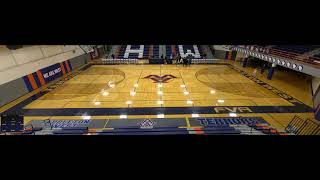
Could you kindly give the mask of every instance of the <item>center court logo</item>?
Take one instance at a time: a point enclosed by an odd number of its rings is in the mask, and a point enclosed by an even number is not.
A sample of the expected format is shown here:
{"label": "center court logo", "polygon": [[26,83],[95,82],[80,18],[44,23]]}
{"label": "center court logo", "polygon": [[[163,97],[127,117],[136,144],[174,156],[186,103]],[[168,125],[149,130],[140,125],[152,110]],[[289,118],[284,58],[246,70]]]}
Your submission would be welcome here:
{"label": "center court logo", "polygon": [[176,76],[170,75],[165,75],[161,76],[157,75],[149,75],[143,78],[146,79],[150,79],[154,81],[154,83],[169,83],[167,82],[171,79],[177,78]]}
{"label": "center court logo", "polygon": [[146,129],[152,129],[156,123],[156,122],[150,119],[145,119],[141,122],[137,124],[141,127],[139,128]]}

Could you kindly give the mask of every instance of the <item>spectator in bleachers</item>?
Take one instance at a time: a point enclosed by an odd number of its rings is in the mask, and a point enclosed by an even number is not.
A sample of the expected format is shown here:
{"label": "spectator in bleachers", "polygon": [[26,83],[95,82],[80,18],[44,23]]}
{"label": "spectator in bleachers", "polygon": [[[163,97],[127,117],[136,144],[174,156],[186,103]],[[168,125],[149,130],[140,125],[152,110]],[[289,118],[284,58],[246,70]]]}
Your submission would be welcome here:
{"label": "spectator in bleachers", "polygon": [[164,64],[164,60],[165,62],[164,57],[162,54],[160,58],[161,64]]}
{"label": "spectator in bleachers", "polygon": [[189,54],[187,57],[188,63],[187,61],[189,67],[191,65],[193,56]]}
{"label": "spectator in bleachers", "polygon": [[207,54],[205,52],[203,55],[204,59],[208,58],[207,57]]}
{"label": "spectator in bleachers", "polygon": [[181,58],[180,54],[177,54],[176,61],[177,65],[179,63],[181,63]]}
{"label": "spectator in bleachers", "polygon": [[264,62],[261,68],[261,74],[263,74],[265,70],[266,66],[266,64]]}
{"label": "spectator in bleachers", "polygon": [[112,59],[115,59],[115,55],[113,54],[111,55]]}

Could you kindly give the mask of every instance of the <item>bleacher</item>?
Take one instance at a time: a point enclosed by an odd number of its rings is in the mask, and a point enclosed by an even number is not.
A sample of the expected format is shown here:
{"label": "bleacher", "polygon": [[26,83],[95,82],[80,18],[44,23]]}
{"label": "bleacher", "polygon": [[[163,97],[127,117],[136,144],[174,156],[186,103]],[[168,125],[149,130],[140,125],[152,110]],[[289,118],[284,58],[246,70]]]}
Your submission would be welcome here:
{"label": "bleacher", "polygon": [[320,46],[318,45],[278,45],[276,46],[275,46],[271,49],[275,49],[284,51],[293,53],[302,55],[303,54],[311,51],[317,48],[320,48]]}
{"label": "bleacher", "polygon": [[159,45],[153,45],[153,57],[159,58]]}
{"label": "bleacher", "polygon": [[295,115],[291,121],[289,123],[285,129],[288,133],[292,133],[298,135],[320,135],[320,125],[319,123],[307,118],[308,119],[304,119],[300,117]]}
{"label": "bleacher", "polygon": [[293,60],[300,61],[311,64],[316,65],[320,65],[320,53],[313,55],[307,54],[313,51],[318,51],[316,50],[320,49],[320,45],[272,45],[272,47],[271,48],[265,45],[261,46],[262,45],[244,45],[246,46],[240,45],[236,45],[239,47],[244,48],[248,50],[259,52],[265,54],[271,55]]}
{"label": "bleacher", "polygon": [[[148,59],[149,57],[149,55],[150,45],[144,45],[143,58],[144,59]],[[139,48],[139,47],[138,46],[138,48]]]}
{"label": "bleacher", "polygon": [[[146,59],[152,57],[158,58],[159,56],[159,51],[160,45],[152,45],[151,49],[151,45],[144,45],[143,52],[143,57],[139,58],[139,53],[132,53],[132,52],[128,54],[128,57],[125,56],[128,45],[120,45],[116,52],[116,59]],[[197,54],[200,56],[198,57],[193,57],[196,59],[201,59],[205,58],[203,50],[200,45],[195,45],[198,49],[199,51],[199,55],[194,49],[194,45],[187,45],[183,45],[183,51],[179,50],[179,49],[178,45],[165,45],[166,57],[168,60],[172,54],[172,58],[175,58],[177,54],[187,53],[189,51],[192,53]],[[131,45],[131,50],[139,49],[141,45]],[[152,52],[148,52],[151,50],[152,49]]]}
{"label": "bleacher", "polygon": [[202,58],[203,56],[205,58],[204,52],[202,48],[202,46],[198,45],[197,44],[199,51],[199,52]]}
{"label": "bleacher", "polygon": [[[138,59],[139,57],[139,53],[129,53],[129,56],[127,57],[125,57],[126,50],[128,45],[121,45],[119,48],[116,58],[117,59]],[[149,50],[150,46],[148,45],[144,45],[143,51],[143,55],[142,59],[147,59],[149,56]],[[139,49],[140,47],[140,45],[131,45],[131,49],[133,50],[134,49]]]}
{"label": "bleacher", "polygon": [[166,45],[166,58],[169,59],[170,59],[171,55],[173,59],[173,57],[172,46],[170,45]]}
{"label": "bleacher", "polygon": [[195,127],[183,128],[175,127],[158,127],[150,128],[131,127],[127,127],[108,129],[103,129],[99,130],[93,129],[89,129],[85,127],[60,128],[52,129],[52,135],[65,135],[69,134],[72,135],[76,134],[83,135],[89,134],[104,135],[173,135],[192,134],[215,135],[287,135],[287,133],[278,131],[267,124],[252,124],[248,125],[242,124],[237,125],[231,124],[221,124],[219,125],[214,125],[202,127]]}
{"label": "bleacher", "polygon": [[[43,122],[35,121],[36,124],[30,124],[26,126],[22,134],[29,135],[183,135],[191,134],[202,135],[289,135],[293,133],[282,132],[278,131],[260,117],[243,117],[239,118],[225,117],[207,117],[205,118],[194,118],[198,122],[208,122],[208,124],[201,124],[200,126],[196,125],[188,127],[173,125],[165,125],[148,128],[142,127],[138,125],[129,125],[125,123],[121,126],[117,125],[110,128],[104,128],[104,124],[100,124],[101,128],[89,123],[95,123],[95,121],[88,120],[88,121],[79,123],[78,121],[71,122],[67,121],[63,125],[62,120],[47,120]],[[94,128],[88,128],[90,127],[96,127]]]}
{"label": "bleacher", "polygon": [[[195,45],[183,45],[183,52],[186,53],[187,53],[188,50],[195,54],[194,48],[193,46]],[[199,52],[200,58],[194,58],[197,59],[202,59],[203,57],[203,52],[202,48],[198,45],[195,46],[198,48]],[[179,50],[179,46],[176,46],[175,48],[177,53],[180,53],[180,55],[183,53],[180,51]]]}
{"label": "bleacher", "polygon": [[316,54],[314,54],[313,57],[318,58],[320,58],[320,53]]}
{"label": "bleacher", "polygon": [[320,46],[318,45],[294,46],[288,46],[290,45],[285,46],[281,45],[283,46],[274,46],[271,50],[270,48],[270,53],[274,55],[282,57],[299,61],[302,61],[310,64],[319,65],[320,63],[320,57],[314,56],[316,55],[311,56],[309,55],[304,55],[316,49],[320,48]]}
{"label": "bleacher", "polygon": [[126,45],[122,45],[118,47],[120,48],[117,50],[116,59],[123,59],[126,48]]}

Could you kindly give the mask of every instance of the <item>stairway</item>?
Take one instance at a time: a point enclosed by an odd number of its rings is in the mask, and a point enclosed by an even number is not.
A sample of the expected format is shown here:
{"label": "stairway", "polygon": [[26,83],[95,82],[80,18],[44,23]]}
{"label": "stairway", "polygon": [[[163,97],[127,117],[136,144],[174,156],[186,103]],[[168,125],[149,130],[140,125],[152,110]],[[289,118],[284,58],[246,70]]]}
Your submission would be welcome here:
{"label": "stairway", "polygon": [[119,47],[120,49],[120,45],[113,45],[110,51],[110,52],[106,58],[109,59],[113,58],[111,56],[112,54],[116,55],[116,52]]}
{"label": "stairway", "polygon": [[316,54],[320,53],[320,48],[316,48],[318,49],[315,49],[311,51],[305,53],[296,57],[296,58],[300,59],[304,59],[314,56]]}
{"label": "stairway", "polygon": [[213,55],[208,45],[200,45],[200,48],[202,48],[203,52],[204,53],[208,56],[205,58],[210,59],[214,59]]}
{"label": "stairway", "polygon": [[159,45],[159,57],[163,56],[164,58],[166,55],[166,45]]}

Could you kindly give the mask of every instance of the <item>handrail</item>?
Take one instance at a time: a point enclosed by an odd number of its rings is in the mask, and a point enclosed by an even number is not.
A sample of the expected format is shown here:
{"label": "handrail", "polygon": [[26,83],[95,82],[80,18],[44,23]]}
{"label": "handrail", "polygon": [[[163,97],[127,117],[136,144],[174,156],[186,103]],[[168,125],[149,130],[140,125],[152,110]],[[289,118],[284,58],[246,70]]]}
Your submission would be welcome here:
{"label": "handrail", "polygon": [[291,121],[289,123],[285,129],[287,132],[296,134],[297,135],[319,135],[320,133],[320,124],[319,124],[315,122],[310,119],[305,119],[305,120],[300,117],[296,115],[295,115]]}
{"label": "handrail", "polygon": [[250,46],[249,49],[245,46],[239,46],[239,47],[250,50],[251,51],[256,51],[256,49],[258,49],[263,48],[264,50],[269,52],[270,53],[260,52],[260,51],[258,52],[267,55],[271,55],[280,57],[285,58],[287,58],[293,60],[305,62],[310,63],[308,64],[320,65],[320,64],[313,61],[320,61],[320,58],[312,56],[304,57],[300,57],[304,54],[299,54],[291,52],[288,52],[281,50],[271,48],[267,48],[259,46]]}

